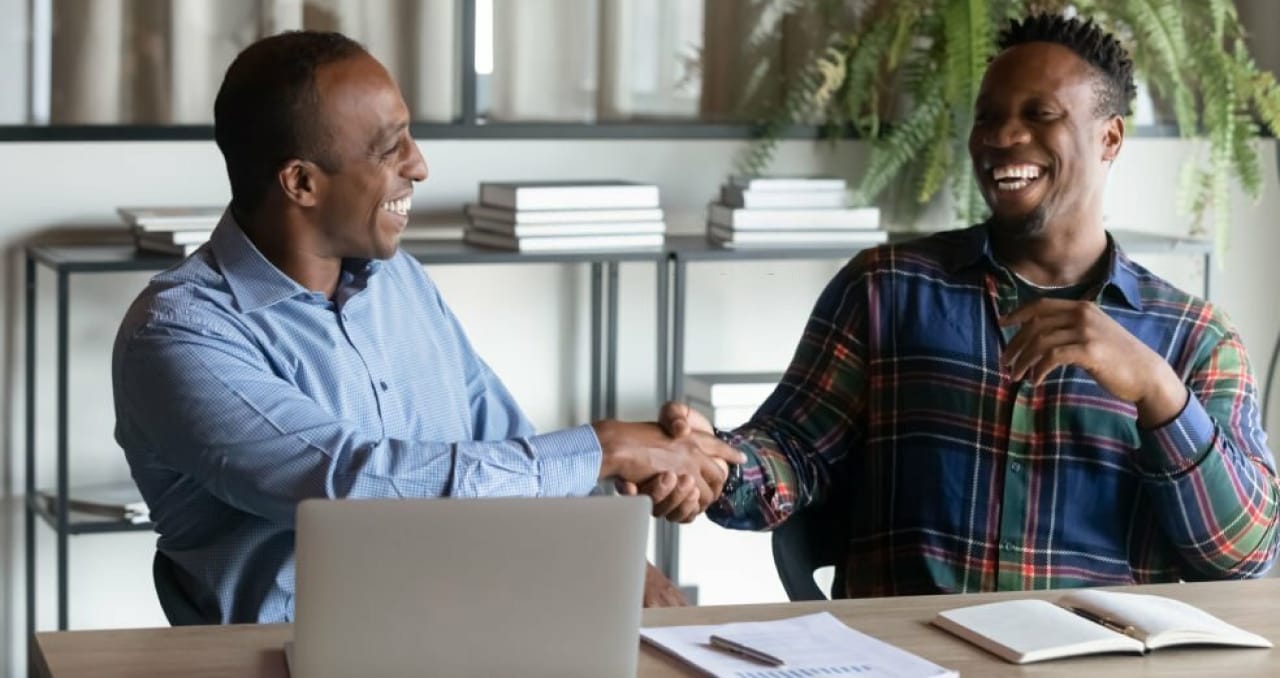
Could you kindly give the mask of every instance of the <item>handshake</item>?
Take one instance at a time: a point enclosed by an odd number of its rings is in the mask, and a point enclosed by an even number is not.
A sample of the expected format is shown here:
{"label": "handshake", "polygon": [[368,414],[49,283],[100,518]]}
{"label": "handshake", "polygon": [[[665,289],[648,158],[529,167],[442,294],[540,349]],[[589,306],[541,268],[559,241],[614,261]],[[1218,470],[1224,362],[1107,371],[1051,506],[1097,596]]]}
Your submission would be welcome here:
{"label": "handshake", "polygon": [[622,494],[645,493],[653,500],[653,516],[683,523],[690,522],[718,498],[728,475],[728,465],[745,463],[745,456],[716,437],[708,420],[684,403],[672,401],[662,407],[658,422],[627,422],[608,420],[592,424],[603,450],[600,479],[612,478]]}

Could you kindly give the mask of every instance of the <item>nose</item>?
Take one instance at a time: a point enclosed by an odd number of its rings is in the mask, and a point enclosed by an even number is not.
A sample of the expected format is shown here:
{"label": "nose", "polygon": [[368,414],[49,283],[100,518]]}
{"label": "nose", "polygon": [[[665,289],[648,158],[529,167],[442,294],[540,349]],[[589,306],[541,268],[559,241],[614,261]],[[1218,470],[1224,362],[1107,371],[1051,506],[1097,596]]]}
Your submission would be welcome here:
{"label": "nose", "polygon": [[402,172],[403,176],[415,182],[425,181],[428,177],[428,169],[424,157],[421,152],[416,141],[409,144],[410,150],[410,156],[407,161]]}
{"label": "nose", "polygon": [[1006,116],[999,119],[990,121],[983,124],[983,131],[980,138],[985,146],[996,148],[1004,148],[1028,142],[1030,136],[1029,131],[1017,116]]}

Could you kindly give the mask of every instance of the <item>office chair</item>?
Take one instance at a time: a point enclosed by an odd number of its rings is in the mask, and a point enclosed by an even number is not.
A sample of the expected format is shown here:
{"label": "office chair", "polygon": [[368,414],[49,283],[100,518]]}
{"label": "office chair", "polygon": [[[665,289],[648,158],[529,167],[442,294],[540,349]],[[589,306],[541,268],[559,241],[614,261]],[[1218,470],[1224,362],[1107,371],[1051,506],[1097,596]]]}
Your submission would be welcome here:
{"label": "office chair", "polygon": [[157,549],[153,563],[153,576],[156,592],[163,611],[172,626],[198,625],[218,623],[217,617],[211,618],[203,613],[198,603],[192,599],[181,585],[180,580],[184,575],[172,560]]}
{"label": "office chair", "polygon": [[825,566],[836,566],[836,577],[832,587],[835,598],[844,598],[843,563],[838,562],[844,555],[842,545],[847,537],[847,531],[844,527],[848,514],[837,502],[819,506],[812,506],[793,514],[780,526],[773,531],[771,543],[775,566],[789,599],[795,601],[826,600],[829,596],[819,588],[813,577],[815,571]]}

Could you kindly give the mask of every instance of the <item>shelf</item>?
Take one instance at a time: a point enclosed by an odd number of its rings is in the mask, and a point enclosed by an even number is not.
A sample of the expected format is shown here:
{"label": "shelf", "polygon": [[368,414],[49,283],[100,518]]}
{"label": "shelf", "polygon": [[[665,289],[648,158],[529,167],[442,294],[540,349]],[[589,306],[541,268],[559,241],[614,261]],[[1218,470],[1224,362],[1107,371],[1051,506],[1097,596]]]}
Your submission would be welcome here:
{"label": "shelf", "polygon": [[1112,234],[1126,253],[1141,253],[1154,254],[1165,253],[1188,254],[1212,254],[1216,245],[1211,239],[1182,236],[1176,236],[1119,229],[1110,229]]}
{"label": "shelf", "polygon": [[[128,521],[69,511],[67,530],[67,534],[89,534],[127,532],[154,531],[154,524],[150,522],[135,524]],[[39,497],[27,497],[28,505],[34,513],[40,517],[52,528],[57,529],[57,516],[45,509]]]}
{"label": "shelf", "polygon": [[[404,241],[403,249],[422,263],[431,264],[496,263],[581,263],[607,261],[653,261],[672,254],[688,260],[813,259],[851,257],[864,247],[856,245],[812,245],[740,248],[727,248],[708,241],[704,234],[690,235],[668,235],[662,250],[519,252],[476,247],[457,240],[421,241]],[[138,251],[133,244],[107,245],[36,245],[30,250],[34,259],[56,270],[68,272],[117,272],[162,270],[180,262],[182,257]],[[1122,247],[1129,253],[1212,253],[1214,246],[1213,240],[1122,230],[1112,230]],[[929,232],[890,231],[889,243],[899,243],[927,236]]]}
{"label": "shelf", "polygon": [[[667,235],[665,249],[680,259],[690,260],[713,260],[848,259],[870,246],[875,246],[882,243],[873,243],[869,245],[848,243],[836,244],[828,243],[749,247],[726,247],[710,241],[703,234],[693,235]],[[924,232],[897,232],[889,231],[888,243],[903,242],[930,235]]]}
{"label": "shelf", "polygon": [[[505,263],[581,263],[637,261],[655,261],[666,256],[665,249],[644,250],[531,252],[520,252],[476,247],[457,240],[408,240],[403,242],[402,249],[424,264]],[[71,273],[80,272],[110,272],[155,271],[166,269],[182,261],[181,256],[142,252],[131,244],[106,245],[88,244],[40,245],[30,248],[31,257],[55,270]]]}

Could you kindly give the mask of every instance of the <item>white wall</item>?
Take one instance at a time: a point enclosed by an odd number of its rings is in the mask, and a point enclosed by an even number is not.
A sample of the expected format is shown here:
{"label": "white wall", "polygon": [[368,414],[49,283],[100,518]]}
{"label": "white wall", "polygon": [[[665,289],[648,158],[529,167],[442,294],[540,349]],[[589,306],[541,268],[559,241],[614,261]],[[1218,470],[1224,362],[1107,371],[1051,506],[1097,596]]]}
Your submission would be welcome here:
{"label": "white wall", "polygon": [[[0,357],[0,400],[8,404],[0,413],[0,479],[7,502],[0,517],[0,629],[0,655],[15,674],[24,666],[23,544],[16,495],[23,486],[21,248],[31,240],[58,237],[69,229],[101,230],[114,224],[113,208],[123,204],[208,204],[227,199],[222,165],[212,142],[154,143],[0,143],[0,285]],[[481,351],[542,429],[579,423],[586,417],[587,332],[585,275],[578,268],[546,266],[434,267],[431,271]],[[741,143],[724,141],[429,141],[421,142],[432,176],[415,194],[415,210],[452,210],[472,198],[478,180],[618,176],[659,183],[675,232],[697,232],[703,207],[728,169]],[[736,264],[699,264],[690,269],[687,366],[690,371],[721,369],[782,369],[789,357],[809,308],[838,262],[747,262]],[[110,340],[125,305],[145,282],[145,273],[73,277],[71,408],[74,482],[128,477],[112,438],[108,362]],[[72,538],[72,627],[83,628],[163,624],[148,578],[154,536],[131,534]],[[1223,266],[1217,297],[1235,318],[1257,361],[1264,362],[1280,326],[1272,301],[1280,272],[1273,260],[1280,244],[1271,216],[1280,212],[1273,150],[1265,149],[1267,194],[1257,207],[1238,200],[1234,246]],[[1131,139],[1112,179],[1107,206],[1113,224],[1173,233],[1185,230],[1185,221],[1174,214],[1168,187],[1176,186],[1178,160],[1187,148],[1179,141]],[[654,417],[654,288],[652,267],[630,263],[622,267],[620,410],[624,418]],[[682,564],[688,582],[705,578],[703,594],[735,601],[761,597],[753,586],[717,590],[710,578],[718,571],[742,571],[744,558],[731,553],[748,542],[759,578],[772,575],[761,535],[722,536],[728,546],[684,550],[709,554]],[[52,390],[51,275],[41,278],[39,449],[41,485],[52,482]],[[837,172],[852,176],[862,149],[853,143],[836,147],[799,141],[781,144],[777,172]],[[52,534],[40,525],[41,628],[52,628]],[[1196,291],[1200,273],[1194,259],[1166,257],[1155,267]]]}
{"label": "white wall", "polygon": [[0,41],[0,93],[5,93],[0,98],[0,124],[24,124],[27,119],[27,72],[29,31],[27,18],[28,0],[0,0]]}

